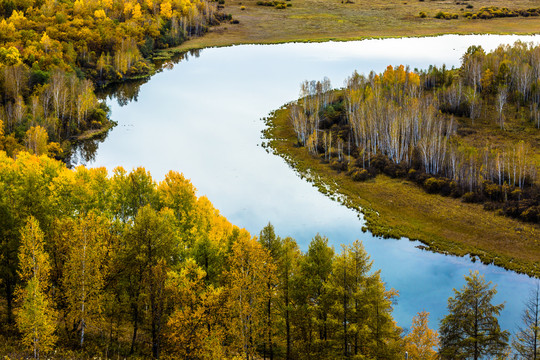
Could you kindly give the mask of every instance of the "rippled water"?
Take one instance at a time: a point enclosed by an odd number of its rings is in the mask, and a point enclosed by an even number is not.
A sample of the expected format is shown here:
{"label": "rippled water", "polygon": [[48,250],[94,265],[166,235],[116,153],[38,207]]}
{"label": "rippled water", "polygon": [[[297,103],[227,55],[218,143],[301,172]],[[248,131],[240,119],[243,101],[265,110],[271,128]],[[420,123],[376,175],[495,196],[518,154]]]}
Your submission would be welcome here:
{"label": "rippled water", "polygon": [[[199,195],[206,195],[230,221],[256,234],[271,220],[280,236],[293,236],[305,251],[310,240],[317,233],[327,236],[338,252],[341,246],[360,238],[374,261],[374,268],[381,268],[383,279],[401,294],[394,315],[399,325],[409,327],[413,316],[424,309],[431,313],[431,327],[438,327],[438,322],[446,313],[447,298],[453,294],[452,288],[462,288],[463,276],[471,270],[478,270],[499,286],[495,301],[507,303],[501,317],[502,328],[511,330],[518,324],[523,302],[533,282],[530,278],[492,266],[473,263],[469,259],[430,253],[416,249],[417,243],[404,240],[383,240],[361,231],[362,223],[357,214],[324,196],[287,166],[282,159],[266,152],[261,146],[262,118],[278,107],[297,98],[301,81],[329,77],[335,87],[341,87],[346,77],[356,70],[361,73],[380,72],[388,65],[402,64],[421,69],[433,65],[459,66],[460,57],[470,45],[481,45],[488,51],[503,43],[512,43],[518,39],[539,42],[540,36],[447,36],[439,37],[270,45],[248,45],[207,49],[156,75],[137,92],[137,88],[129,90],[138,101],[126,101],[125,92],[120,97],[121,107],[113,96],[108,101],[112,109],[112,118],[119,123],[98,148],[88,166],[106,166],[110,170],[119,165],[129,169],[143,165],[159,181],[170,168],[184,173],[197,188]],[[81,161],[77,153],[72,160],[75,164]]]}

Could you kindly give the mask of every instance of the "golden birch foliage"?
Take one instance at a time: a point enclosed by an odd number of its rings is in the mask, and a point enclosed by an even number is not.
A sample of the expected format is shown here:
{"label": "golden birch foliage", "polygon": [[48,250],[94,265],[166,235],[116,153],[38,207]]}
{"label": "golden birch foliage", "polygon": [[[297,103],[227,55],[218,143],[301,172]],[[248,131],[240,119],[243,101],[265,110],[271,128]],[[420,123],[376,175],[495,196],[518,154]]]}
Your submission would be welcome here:
{"label": "golden birch foliage", "polygon": [[165,1],[161,3],[160,8],[160,15],[167,19],[170,19],[172,16],[172,6],[169,0],[165,0]]}
{"label": "golden birch foliage", "polygon": [[56,315],[49,300],[43,291],[42,286],[37,278],[32,278],[27,284],[20,296],[21,306],[16,313],[17,319],[17,323],[19,330],[22,334],[22,343],[26,346],[32,349],[35,358],[39,359],[40,353],[46,353],[52,350],[57,339],[55,334],[56,320]]}
{"label": "golden birch foliage", "polygon": [[48,255],[44,250],[44,236],[39,226],[39,222],[33,217],[29,217],[25,226],[21,232],[21,243],[19,251],[19,267],[18,274],[22,282],[28,281],[36,277],[41,284],[47,284],[49,276],[50,268]]}
{"label": "golden birch foliage", "polygon": [[439,344],[438,333],[428,327],[428,322],[429,312],[423,311],[418,313],[418,315],[413,318],[413,322],[409,334],[404,338],[405,342],[405,349],[408,353],[409,359],[428,360],[434,360],[438,358],[436,350]]}
{"label": "golden birch foliage", "polygon": [[189,180],[185,178],[183,174],[173,171],[169,171],[166,175],[163,181],[160,182],[157,189],[160,205],[167,207],[174,211],[175,216],[179,223],[183,235],[192,235],[190,233],[194,225],[194,219],[193,212],[197,204],[196,189]]}
{"label": "golden birch foliage", "polygon": [[51,39],[47,34],[48,33],[44,32],[42,37],[40,41],[41,44],[46,53],[48,53],[51,48],[51,47],[53,44],[52,40]]}
{"label": "golden birch foliage", "polygon": [[139,3],[137,3],[133,6],[132,13],[132,17],[134,20],[138,20],[142,19],[143,16],[141,11],[141,7]]}
{"label": "golden birch foliage", "polygon": [[38,155],[47,154],[47,150],[48,136],[47,131],[43,127],[39,126],[31,127],[26,133],[25,140],[26,148],[33,154]]}
{"label": "golden birch foliage", "polygon": [[0,47],[0,64],[7,66],[13,66],[19,64],[21,61],[21,56],[19,51],[16,47],[12,46],[8,47],[10,48]]}
{"label": "golden birch foliage", "polygon": [[103,262],[107,251],[108,224],[106,219],[93,213],[77,219],[71,235],[67,259],[65,266],[63,282],[69,310],[68,318],[72,324],[78,324],[81,331],[81,346],[84,340],[84,333],[87,326],[93,326],[99,328],[101,321],[101,314],[104,274]]}
{"label": "golden birch foliage", "polygon": [[105,11],[102,9],[98,9],[94,11],[94,17],[97,19],[105,19],[107,17]]}
{"label": "golden birch foliage", "polygon": [[34,358],[39,358],[41,352],[47,352],[52,349],[56,340],[55,332],[56,316],[46,292],[49,286],[49,278],[50,266],[48,256],[44,249],[43,233],[40,229],[38,221],[34,217],[29,217],[26,225],[21,232],[21,245],[19,251],[19,276],[26,285],[18,290],[17,297],[19,305],[16,314],[17,325],[22,335],[22,343],[33,350]]}

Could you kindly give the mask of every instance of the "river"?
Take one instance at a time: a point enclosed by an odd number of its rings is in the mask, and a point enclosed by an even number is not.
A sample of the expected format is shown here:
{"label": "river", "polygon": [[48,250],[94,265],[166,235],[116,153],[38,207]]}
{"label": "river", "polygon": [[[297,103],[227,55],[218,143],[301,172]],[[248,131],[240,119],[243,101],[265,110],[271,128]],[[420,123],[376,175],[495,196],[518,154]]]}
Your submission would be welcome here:
{"label": "river", "polygon": [[77,152],[72,159],[73,164],[85,163],[89,166],[104,166],[111,170],[118,165],[128,169],[143,165],[158,181],[171,169],[181,172],[194,183],[199,195],[205,195],[233,223],[248,230],[255,235],[270,221],[280,236],[293,236],[305,251],[311,238],[318,233],[327,237],[338,252],[343,245],[360,238],[374,261],[374,269],[382,269],[382,279],[400,293],[393,315],[400,326],[409,327],[413,316],[422,309],[430,312],[430,327],[438,328],[439,321],[447,312],[447,298],[453,294],[452,288],[461,288],[465,282],[462,276],[476,269],[497,286],[498,292],[493,301],[506,303],[500,318],[502,329],[514,330],[519,323],[524,300],[535,280],[494,266],[487,266],[462,258],[431,253],[417,249],[418,243],[405,240],[384,240],[361,231],[362,223],[357,214],[318,192],[314,187],[300,177],[280,158],[267,152],[262,146],[261,132],[265,125],[261,119],[274,110],[298,97],[300,81],[329,77],[334,87],[341,87],[346,79],[354,70],[367,74],[370,70],[382,71],[389,65],[409,64],[411,68],[425,69],[430,65],[459,66],[460,58],[470,45],[481,45],[488,51],[503,43],[511,44],[518,39],[539,42],[540,36],[446,35],[437,37],[369,40],[351,42],[297,43],[273,45],[248,45],[206,49],[175,64],[170,64],[139,88],[128,89],[132,98],[110,96],[107,101],[112,110],[112,119],[119,123],[97,147],[87,160]]}

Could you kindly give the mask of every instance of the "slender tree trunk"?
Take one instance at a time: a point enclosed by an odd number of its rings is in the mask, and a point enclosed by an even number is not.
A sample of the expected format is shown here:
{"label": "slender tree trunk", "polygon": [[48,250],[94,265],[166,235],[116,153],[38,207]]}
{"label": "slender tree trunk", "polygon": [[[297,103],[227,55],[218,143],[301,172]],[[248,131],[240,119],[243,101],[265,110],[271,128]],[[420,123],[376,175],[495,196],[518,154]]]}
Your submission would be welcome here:
{"label": "slender tree trunk", "polygon": [[131,346],[130,351],[130,355],[134,353],[135,344],[137,335],[138,325],[139,320],[138,307],[139,306],[135,305],[133,307],[133,330]]}

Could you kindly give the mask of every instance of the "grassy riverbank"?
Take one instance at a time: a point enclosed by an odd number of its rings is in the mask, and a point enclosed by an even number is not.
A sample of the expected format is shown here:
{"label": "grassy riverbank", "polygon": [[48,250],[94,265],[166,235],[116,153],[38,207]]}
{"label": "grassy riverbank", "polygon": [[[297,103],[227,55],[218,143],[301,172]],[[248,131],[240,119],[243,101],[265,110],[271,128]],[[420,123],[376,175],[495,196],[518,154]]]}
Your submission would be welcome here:
{"label": "grassy riverbank", "polygon": [[[512,9],[525,9],[538,7],[538,3],[530,0],[519,0],[510,2],[506,0],[487,1],[483,0],[473,1],[447,1],[389,0],[361,1],[319,0],[291,0],[286,2],[292,5],[282,10],[274,7],[257,5],[258,0],[225,0],[223,12],[232,15],[233,19],[238,20],[238,24],[226,23],[210,28],[209,32],[202,37],[195,38],[181,44],[177,49],[183,51],[208,47],[252,43],[268,43],[340,40],[352,40],[373,37],[425,36],[452,33],[456,34],[489,33],[506,34],[510,33],[521,34],[533,33],[540,28],[540,17],[515,17],[484,20],[478,19],[467,19],[461,16],[468,11],[474,12],[485,6],[508,7]],[[441,11],[459,15],[458,19],[447,20],[434,18],[436,14]],[[420,12],[425,12],[427,16],[423,18],[419,17]]]}
{"label": "grassy riverbank", "polygon": [[344,173],[338,173],[315,157],[311,156],[305,148],[296,146],[296,136],[289,122],[287,107],[275,112],[268,120],[268,128],[265,135],[268,140],[268,145],[302,175],[308,177],[320,191],[336,199],[340,199],[347,206],[362,211],[366,220],[366,226],[375,235],[394,238],[405,237],[422,241],[433,251],[462,256],[468,254],[478,257],[483,263],[492,263],[510,270],[540,277],[538,262],[540,255],[540,227],[525,223],[483,210],[482,205],[465,203],[457,199],[427,193],[412,182],[380,175],[374,179],[363,182],[356,182]]}

